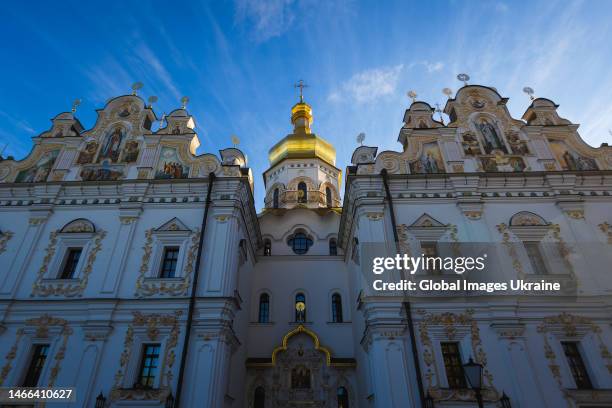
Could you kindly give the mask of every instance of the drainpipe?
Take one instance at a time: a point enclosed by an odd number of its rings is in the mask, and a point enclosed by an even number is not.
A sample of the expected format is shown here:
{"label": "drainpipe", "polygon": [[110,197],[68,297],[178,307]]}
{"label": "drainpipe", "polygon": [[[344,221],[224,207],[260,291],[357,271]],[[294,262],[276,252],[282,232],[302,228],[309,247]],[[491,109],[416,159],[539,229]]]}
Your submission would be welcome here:
{"label": "drainpipe", "polygon": [[202,219],[200,234],[200,239],[198,247],[195,268],[190,297],[185,334],[181,356],[174,408],[180,408],[180,404],[186,360],[188,350],[193,319],[193,315],[196,298],[196,291],[200,269],[200,265],[209,208],[211,203],[211,194],[213,185],[216,177],[214,173],[210,172],[208,179],[208,187],[203,218]]}
{"label": "drainpipe", "polygon": [[[408,322],[409,333],[411,341],[411,346],[414,366],[415,368],[421,406],[424,407],[424,390],[417,346],[413,318],[412,320],[411,304],[406,294],[403,303]],[[396,248],[399,253],[399,239],[392,197],[388,182],[388,175],[386,169],[382,169],[380,173],[382,177],[390,213],[392,226]]]}

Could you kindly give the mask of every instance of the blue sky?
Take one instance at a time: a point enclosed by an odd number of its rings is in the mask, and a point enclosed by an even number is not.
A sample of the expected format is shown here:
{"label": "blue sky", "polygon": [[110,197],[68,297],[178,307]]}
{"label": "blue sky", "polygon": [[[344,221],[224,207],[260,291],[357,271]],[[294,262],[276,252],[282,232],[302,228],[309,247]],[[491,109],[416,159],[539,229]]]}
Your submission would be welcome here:
{"label": "blue sky", "polygon": [[143,81],[142,96],[158,95],[160,101],[153,107],[159,115],[179,106],[181,95],[190,96],[189,110],[195,117],[201,143],[200,152],[215,152],[231,145],[230,135],[237,134],[255,175],[257,208],[261,207],[264,195],[261,174],[267,167],[267,149],[290,131],[289,112],[297,98],[293,83],[302,78],[309,84],[304,97],[314,107],[314,131],[336,145],[338,167],[345,168],[356,145],[356,134],[366,132],[366,144],[399,151],[400,146],[396,141],[403,114],[409,103],[405,92],[413,88],[422,100],[443,105],[442,87],[460,88],[456,73],[467,72],[475,83],[493,86],[510,99],[509,110],[519,119],[530,102],[520,89],[529,84],[538,95],[558,102],[561,115],[580,125],[579,133],[593,146],[612,141],[612,45],[612,1],[431,1],[427,2],[381,1],[248,0],[197,2],[130,1],[102,2],[62,1],[11,2],[3,5],[3,23],[0,27],[4,63],[0,67],[0,146],[9,143],[4,154],[23,159],[32,147],[31,137],[49,128],[49,118],[69,109],[75,97],[83,100],[77,115],[87,129],[94,125],[96,107],[100,109],[108,98],[129,92],[131,83]]}

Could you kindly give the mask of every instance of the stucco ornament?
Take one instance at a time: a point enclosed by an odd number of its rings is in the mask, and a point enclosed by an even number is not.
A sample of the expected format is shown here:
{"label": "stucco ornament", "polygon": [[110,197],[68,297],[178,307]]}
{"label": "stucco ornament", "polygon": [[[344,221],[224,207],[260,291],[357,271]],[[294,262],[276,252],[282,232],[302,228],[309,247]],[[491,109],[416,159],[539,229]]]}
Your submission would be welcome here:
{"label": "stucco ornament", "polygon": [[434,351],[434,347],[431,337],[432,330],[441,331],[445,339],[454,340],[459,339],[459,336],[469,335],[474,361],[483,365],[483,400],[492,402],[499,400],[500,394],[493,384],[493,377],[487,366],[487,356],[482,345],[478,323],[473,317],[474,311],[469,309],[462,313],[453,313],[447,312],[436,314],[420,310],[416,313],[422,316],[418,324],[420,341],[423,346],[423,359],[425,363],[425,375],[427,390],[436,401],[473,401],[475,397],[473,391],[469,389],[462,390],[442,388],[439,381],[440,375]]}
{"label": "stucco ornament", "polygon": [[[145,400],[151,400],[164,401],[170,392],[173,377],[172,369],[176,359],[176,348],[180,331],[180,321],[181,311],[177,311],[173,314],[143,314],[139,312],[133,312],[133,320],[127,327],[124,342],[124,348],[120,356],[119,368],[115,376],[115,382],[110,394],[111,401],[124,400],[140,401]],[[167,332],[165,336],[164,355],[161,361],[160,371],[161,375],[158,388],[134,389],[130,387],[125,387],[125,380],[126,370],[131,358],[138,355],[133,353],[135,332],[145,330],[146,336],[149,341],[161,341],[161,331]]]}
{"label": "stucco ornament", "polygon": [[62,363],[65,357],[67,343],[73,331],[65,319],[57,318],[44,313],[41,317],[26,320],[25,325],[27,327],[18,329],[14,344],[6,355],[6,362],[0,373],[0,386],[2,386],[12,368],[12,363],[17,354],[19,344],[22,338],[26,333],[27,329],[31,327],[36,331],[34,333],[37,338],[50,338],[49,330],[53,327],[57,327],[59,331],[59,336],[61,336],[61,342],[53,358],[54,363],[50,370],[49,379],[46,387],[51,387],[54,385],[61,368]]}
{"label": "stucco ornament", "polygon": [[[135,295],[139,297],[147,297],[164,294],[174,296],[186,295],[190,287],[200,235],[200,229],[194,230],[190,236],[190,246],[186,258],[186,262],[183,270],[182,277],[169,280],[161,280],[154,277],[146,277],[149,267],[149,262],[152,254],[153,238],[153,229],[148,229],[145,234],[145,244],[143,247],[143,253],[141,265],[136,283],[136,288]],[[167,228],[168,231],[177,231],[181,229],[176,223],[170,223]]]}
{"label": "stucco ornament", "polygon": [[43,297],[54,296],[77,297],[82,295],[88,283],[89,277],[93,269],[93,265],[99,252],[102,247],[102,242],[106,235],[106,231],[100,230],[93,235],[93,246],[89,249],[87,258],[80,277],[76,279],[50,279],[45,277],[48,271],[49,265],[55,254],[60,231],[54,231],[50,233],[49,240],[49,244],[45,251],[45,256],[41,267],[38,272],[37,277],[32,287],[32,292],[30,296],[39,296]]}

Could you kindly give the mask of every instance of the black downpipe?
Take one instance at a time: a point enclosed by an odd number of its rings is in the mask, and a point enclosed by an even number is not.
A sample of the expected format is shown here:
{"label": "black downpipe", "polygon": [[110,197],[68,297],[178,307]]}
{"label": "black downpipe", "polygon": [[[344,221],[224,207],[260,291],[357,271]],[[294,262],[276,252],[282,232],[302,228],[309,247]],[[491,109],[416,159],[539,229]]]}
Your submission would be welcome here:
{"label": "black downpipe", "polygon": [[201,258],[207,222],[208,213],[211,202],[211,194],[213,185],[216,177],[214,173],[210,172],[208,186],[204,212],[201,225],[200,238],[195,265],[195,270],[192,285],[190,297],[184,341],[181,356],[174,407],[180,408],[180,404],[183,382],[186,361],[190,338],[191,331],[193,320],[193,314],[196,298],[196,293],[200,267]]}
{"label": "black downpipe", "polygon": [[[410,302],[407,298],[402,302],[406,314],[411,342],[413,359],[415,368],[420,400],[421,402],[421,407],[425,407],[425,400],[423,383],[420,366],[413,319],[412,318],[411,306]],[[396,249],[399,250],[399,238],[392,197],[388,183],[388,175],[386,169],[382,169],[381,174],[389,207],[395,244],[396,242]]]}

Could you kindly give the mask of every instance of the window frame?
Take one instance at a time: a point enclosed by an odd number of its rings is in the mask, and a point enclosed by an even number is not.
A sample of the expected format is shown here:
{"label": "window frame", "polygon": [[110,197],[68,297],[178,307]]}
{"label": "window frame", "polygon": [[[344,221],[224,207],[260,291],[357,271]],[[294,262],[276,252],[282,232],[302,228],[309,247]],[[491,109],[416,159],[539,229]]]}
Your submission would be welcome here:
{"label": "window frame", "polygon": [[[43,277],[43,281],[52,281],[61,280],[74,281],[82,278],[84,268],[86,264],[92,248],[92,244],[97,233],[79,233],[59,232],[57,236],[56,252],[50,263],[47,271]],[[81,253],[71,278],[65,279],[61,277],[68,252],[71,248],[81,248]]]}
{"label": "window frame", "polygon": [[[314,243],[314,240],[304,231],[299,230],[294,232],[289,238],[287,242],[289,246],[295,255],[306,255]],[[299,238],[305,243],[303,253],[301,248],[296,249],[296,238]]]}
{"label": "window frame", "polygon": [[[442,363],[447,383],[447,387],[450,389],[467,389],[467,382],[463,368],[463,362],[461,350],[461,342],[457,341],[440,341],[440,351],[442,359]],[[447,365],[447,360],[444,346],[451,345],[456,348],[457,355],[455,357],[458,361],[457,365],[453,364],[453,368]],[[449,368],[455,371],[460,371],[458,372],[449,372]],[[451,379],[453,380],[451,385]]]}
{"label": "window frame", "polygon": [[[33,343],[28,353],[28,358],[27,363],[21,379],[19,383],[22,387],[37,387],[43,375],[45,367],[51,353],[51,343]],[[46,347],[46,353],[43,361],[38,370],[35,383],[25,383],[31,375],[30,371],[33,367],[35,360],[35,353],[42,347]]]}
{"label": "window frame", "polygon": [[334,291],[331,297],[331,309],[332,317],[331,322],[336,323],[344,323],[343,309],[342,300],[342,295],[338,291]]}
{"label": "window frame", "polygon": [[[161,279],[171,279],[177,277],[178,265],[180,257],[181,251],[180,246],[172,245],[165,245],[162,249],[162,254],[161,261],[159,265],[159,270],[158,277]],[[167,261],[174,264],[174,268],[171,273],[172,276],[163,276],[170,273],[165,270]],[[175,259],[166,260],[169,250],[176,254]]]}
{"label": "window frame", "polygon": [[[141,349],[138,368],[136,380],[134,384],[134,388],[151,389],[156,388],[155,385],[159,384],[160,375],[162,370],[161,371],[162,343],[155,343],[145,342],[141,344]],[[151,384],[146,385],[142,383],[143,376],[143,372],[145,368],[149,368],[149,374],[150,372],[150,367],[145,367],[145,362],[149,355],[147,351],[149,347],[157,347],[157,354],[149,354],[156,357],[155,373],[153,376],[149,375],[146,376],[147,379],[151,379]]]}
{"label": "window frame", "polygon": [[[302,181],[300,181],[297,185],[297,202],[300,203],[306,204],[308,201],[308,186],[306,182]],[[303,195],[304,196],[300,197],[299,192],[303,190]]]}
{"label": "window frame", "polygon": [[337,240],[336,238],[330,238],[329,241],[329,255],[332,256],[336,256],[338,255],[338,251]]}
{"label": "window frame", "polygon": [[[299,323],[303,323],[307,322],[307,313],[308,307],[306,293],[303,291],[299,291],[295,293],[293,305],[294,318],[294,322]],[[296,307],[298,302],[299,302],[298,298],[300,295],[303,299],[303,302],[305,306],[304,310],[303,311],[303,320],[299,320],[298,315],[298,311]]]}
{"label": "window frame", "polygon": [[[64,258],[61,265],[57,279],[75,279],[75,275],[77,274],[79,266],[83,257],[84,248],[80,246],[76,246],[74,247],[68,247],[64,252]],[[68,266],[68,261],[73,265],[68,277],[66,275],[66,269]],[[75,263],[71,256],[77,249],[79,253]]]}
{"label": "window frame", "polygon": [[[271,323],[271,295],[267,292],[261,292],[258,299],[257,316],[257,323],[264,324]],[[262,321],[262,305],[264,304],[261,299],[265,296],[267,298],[265,304],[267,304],[267,310],[265,311],[265,315],[266,319]]]}
{"label": "window frame", "polygon": [[[589,371],[588,364],[585,358],[582,346],[580,341],[570,340],[564,340],[560,342],[563,354],[572,379],[577,389],[582,390],[593,390],[595,387]],[[571,360],[565,345],[571,344],[575,354]],[[579,380],[575,368],[582,371],[583,380]],[[578,367],[573,363],[576,359],[576,356],[578,361]]]}

